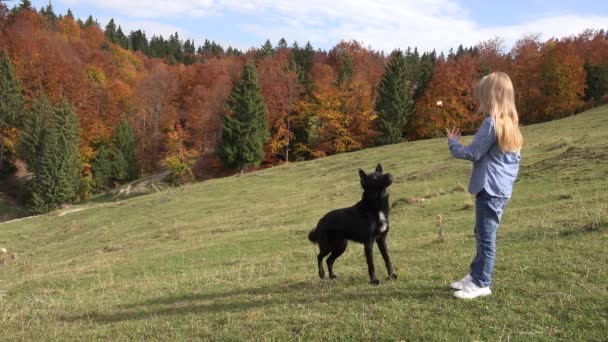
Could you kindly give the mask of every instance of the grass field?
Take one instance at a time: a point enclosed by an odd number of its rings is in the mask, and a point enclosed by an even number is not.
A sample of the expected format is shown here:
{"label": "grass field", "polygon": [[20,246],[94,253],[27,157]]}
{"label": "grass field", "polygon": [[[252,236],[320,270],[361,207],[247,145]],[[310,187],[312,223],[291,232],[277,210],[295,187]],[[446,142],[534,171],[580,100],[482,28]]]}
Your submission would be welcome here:
{"label": "grass field", "polygon": [[[213,180],[117,202],[77,206],[61,217],[61,212],[0,225],[0,247],[7,248],[6,265],[0,267],[0,340],[213,340],[294,341],[298,340],[517,341],[608,341],[608,107],[602,107],[570,118],[524,128],[525,145],[520,176],[501,225],[492,296],[472,301],[453,300],[448,283],[465,275],[474,252],[472,197],[465,192],[471,164],[449,158],[445,139],[406,143],[273,168],[237,177]],[[315,256],[318,248],[305,237],[326,210],[353,205],[361,196],[357,168],[372,171],[378,161],[394,175],[395,183],[390,189],[393,206],[389,248],[399,279],[388,282],[378,250],[374,254],[381,285],[370,286],[362,246],[352,243],[335,265],[338,280],[318,280]],[[437,215],[443,216],[443,238],[439,238]],[[17,253],[15,261],[7,255]]]}

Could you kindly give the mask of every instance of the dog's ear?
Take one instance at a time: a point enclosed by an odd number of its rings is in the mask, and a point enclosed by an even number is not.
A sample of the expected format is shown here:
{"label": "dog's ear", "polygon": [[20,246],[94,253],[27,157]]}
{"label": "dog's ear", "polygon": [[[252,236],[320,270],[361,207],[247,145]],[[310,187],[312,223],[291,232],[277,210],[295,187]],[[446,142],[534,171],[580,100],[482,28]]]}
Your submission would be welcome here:
{"label": "dog's ear", "polygon": [[382,174],[383,172],[382,167],[380,163],[378,163],[375,171]]}
{"label": "dog's ear", "polygon": [[366,174],[363,170],[359,169],[359,174],[362,187],[363,186],[365,186],[365,181],[366,183],[367,176]]}
{"label": "dog's ear", "polygon": [[393,176],[389,173],[388,173],[384,175],[386,181],[386,185],[387,187],[391,185],[393,182]]}

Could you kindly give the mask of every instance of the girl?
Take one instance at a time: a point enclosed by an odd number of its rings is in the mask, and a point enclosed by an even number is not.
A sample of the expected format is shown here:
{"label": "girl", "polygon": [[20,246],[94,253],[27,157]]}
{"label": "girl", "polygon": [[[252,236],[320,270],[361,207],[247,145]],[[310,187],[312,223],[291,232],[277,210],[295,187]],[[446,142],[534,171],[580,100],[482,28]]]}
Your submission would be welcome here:
{"label": "girl", "polygon": [[513,184],[518,174],[521,148],[524,142],[518,124],[518,114],[515,106],[513,85],[507,74],[500,72],[495,72],[482,78],[474,89],[474,95],[479,104],[479,112],[486,116],[469,147],[459,144],[460,133],[459,129],[447,130],[449,149],[453,157],[473,161],[473,169],[468,191],[476,196],[475,223],[476,255],[470,266],[470,273],[461,280],[451,283],[451,288],[457,290],[452,294],[458,298],[470,299],[492,294],[490,289],[496,249],[496,235],[503,211],[511,195]]}

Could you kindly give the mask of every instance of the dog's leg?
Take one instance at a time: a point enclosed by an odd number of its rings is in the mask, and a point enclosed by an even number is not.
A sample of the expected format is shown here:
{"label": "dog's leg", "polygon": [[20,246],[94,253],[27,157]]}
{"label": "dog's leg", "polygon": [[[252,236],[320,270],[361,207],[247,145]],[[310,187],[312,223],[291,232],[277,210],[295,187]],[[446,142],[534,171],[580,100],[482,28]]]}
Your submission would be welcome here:
{"label": "dog's leg", "polygon": [[389,279],[396,279],[397,277],[392,268],[392,264],[388,253],[386,241],[384,236],[377,240],[377,243],[380,251],[385,263],[387,270]]}
{"label": "dog's leg", "polygon": [[370,278],[371,284],[378,285],[379,281],[376,276],[373,258],[373,241],[371,242],[367,242],[364,246],[365,254],[368,266],[368,271]]}
{"label": "dog's leg", "polygon": [[319,246],[320,248],[320,252],[317,257],[318,261],[318,268],[319,276],[322,280],[325,276],[325,273],[323,265],[323,258],[328,255],[331,252],[326,244],[321,244]]}
{"label": "dog's leg", "polygon": [[336,259],[341,256],[344,252],[347,246],[347,242],[348,241],[344,240],[340,242],[336,242],[331,254],[328,258],[326,262],[327,262],[327,265],[330,279],[333,279],[337,277],[333,271],[333,265]]}

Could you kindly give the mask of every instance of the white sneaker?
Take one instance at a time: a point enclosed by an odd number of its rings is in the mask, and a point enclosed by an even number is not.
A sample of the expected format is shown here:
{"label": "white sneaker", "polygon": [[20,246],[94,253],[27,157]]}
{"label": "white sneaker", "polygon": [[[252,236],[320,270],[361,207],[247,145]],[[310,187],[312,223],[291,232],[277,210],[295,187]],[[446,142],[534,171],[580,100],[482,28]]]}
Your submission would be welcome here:
{"label": "white sneaker", "polygon": [[455,290],[461,290],[467,285],[470,283],[472,283],[472,278],[469,273],[468,275],[461,279],[461,280],[453,282],[450,285],[451,288]]}
{"label": "white sneaker", "polygon": [[462,290],[455,291],[453,294],[454,297],[462,299],[472,299],[483,296],[487,296],[491,294],[490,287],[480,287],[472,282],[465,286]]}

